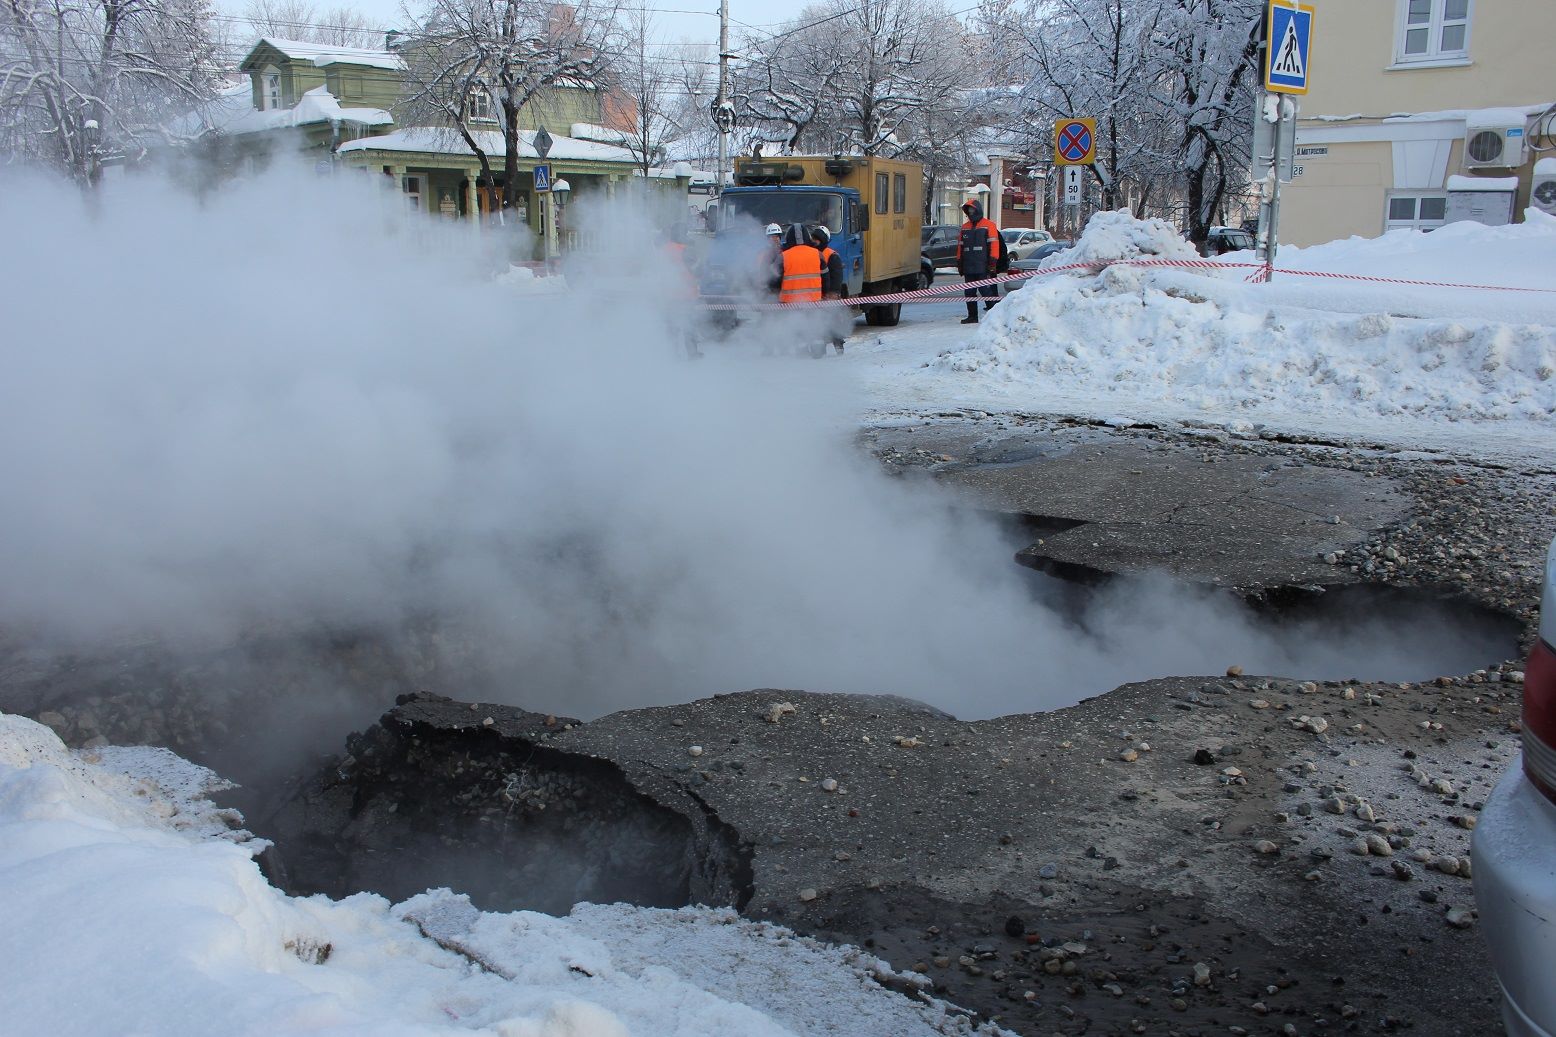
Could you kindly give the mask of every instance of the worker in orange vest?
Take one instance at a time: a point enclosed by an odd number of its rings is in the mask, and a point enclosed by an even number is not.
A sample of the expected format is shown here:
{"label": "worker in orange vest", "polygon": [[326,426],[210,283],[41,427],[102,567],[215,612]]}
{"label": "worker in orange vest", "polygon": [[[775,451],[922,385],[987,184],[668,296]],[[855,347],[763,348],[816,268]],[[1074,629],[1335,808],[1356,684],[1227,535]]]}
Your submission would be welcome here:
{"label": "worker in orange vest", "polygon": [[[976,200],[969,200],[961,207],[968,220],[962,226],[957,247],[957,269],[966,281],[977,281],[993,277],[1002,268],[1003,246],[999,230],[993,222],[985,218],[981,205]],[[977,289],[970,288],[963,291],[967,299],[967,317],[960,323],[973,325],[979,322],[977,296],[981,294],[986,297],[984,310],[991,309],[998,300],[999,285],[987,285]]]}
{"label": "worker in orange vest", "polygon": [[[820,252],[822,259],[823,283],[823,296],[827,299],[843,298],[845,277],[843,263],[837,252],[830,247],[830,233],[826,227],[818,224],[809,229],[811,244]],[[842,325],[850,311],[838,307],[828,314],[828,337],[839,355],[843,353],[846,330],[842,332]]]}
{"label": "worker in orange vest", "polygon": [[802,226],[796,224],[789,226],[783,241],[783,272],[780,290],[780,303],[789,305],[821,301],[823,295],[823,260],[821,252],[809,242]]}
{"label": "worker in orange vest", "polygon": [[[820,302],[823,298],[824,278],[824,263],[821,251],[813,245],[804,224],[793,224],[787,228],[783,241],[783,272],[780,291],[780,303],[791,306]],[[826,341],[818,336],[808,347],[812,357],[819,358],[825,355]],[[817,318],[807,318],[805,324],[807,338],[822,317],[818,312]]]}
{"label": "worker in orange vest", "polygon": [[697,280],[690,267],[686,253],[687,247],[678,228],[670,228],[665,232],[662,253],[666,268],[675,285],[674,292],[681,306],[674,317],[673,333],[682,339],[687,356],[693,359],[702,357],[694,326],[694,305],[699,293]]}

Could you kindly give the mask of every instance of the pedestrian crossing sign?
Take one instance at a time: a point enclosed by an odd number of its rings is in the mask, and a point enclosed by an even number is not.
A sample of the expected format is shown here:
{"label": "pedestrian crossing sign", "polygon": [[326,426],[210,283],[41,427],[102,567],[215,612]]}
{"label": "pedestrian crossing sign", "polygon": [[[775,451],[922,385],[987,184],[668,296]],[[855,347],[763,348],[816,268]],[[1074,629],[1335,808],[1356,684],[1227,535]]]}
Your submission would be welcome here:
{"label": "pedestrian crossing sign", "polygon": [[1271,92],[1302,95],[1308,93],[1310,48],[1315,10],[1312,6],[1292,0],[1270,0],[1268,10],[1264,86]]}
{"label": "pedestrian crossing sign", "polygon": [[543,193],[551,191],[551,167],[547,164],[537,164],[533,170],[533,186],[536,193]]}

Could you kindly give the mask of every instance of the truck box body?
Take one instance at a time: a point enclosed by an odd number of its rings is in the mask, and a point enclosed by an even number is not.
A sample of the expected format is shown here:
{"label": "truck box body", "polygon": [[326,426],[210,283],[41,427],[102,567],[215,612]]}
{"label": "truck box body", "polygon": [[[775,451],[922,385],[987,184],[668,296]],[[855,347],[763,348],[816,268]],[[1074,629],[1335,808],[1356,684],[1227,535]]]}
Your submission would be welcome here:
{"label": "truck box body", "polygon": [[922,167],[917,163],[873,157],[786,156],[769,159],[741,159],[735,165],[735,186],[725,190],[720,199],[724,227],[744,218],[756,224],[825,224],[832,234],[831,245],[843,260],[849,295],[878,294],[917,286],[921,265],[920,245],[924,187]]}

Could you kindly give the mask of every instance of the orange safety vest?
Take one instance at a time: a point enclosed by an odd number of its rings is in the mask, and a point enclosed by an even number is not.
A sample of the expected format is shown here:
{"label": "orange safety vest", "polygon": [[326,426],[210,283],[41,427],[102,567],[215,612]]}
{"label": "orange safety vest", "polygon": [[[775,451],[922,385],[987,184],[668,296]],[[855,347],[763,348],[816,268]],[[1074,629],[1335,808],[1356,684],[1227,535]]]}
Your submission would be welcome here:
{"label": "orange safety vest", "polygon": [[673,277],[679,282],[679,293],[682,298],[695,298],[698,293],[698,284],[687,265],[685,255],[687,246],[683,243],[671,241],[663,245],[663,253],[671,268]]}
{"label": "orange safety vest", "polygon": [[796,245],[783,252],[783,275],[779,301],[784,304],[821,301],[822,297],[822,255],[814,246]]}

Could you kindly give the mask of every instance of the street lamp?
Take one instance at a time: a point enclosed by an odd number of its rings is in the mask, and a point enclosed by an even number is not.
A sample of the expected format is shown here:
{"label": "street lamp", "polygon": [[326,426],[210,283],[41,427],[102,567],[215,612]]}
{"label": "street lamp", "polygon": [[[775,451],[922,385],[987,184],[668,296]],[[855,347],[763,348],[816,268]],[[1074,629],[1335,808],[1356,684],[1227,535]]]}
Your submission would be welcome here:
{"label": "street lamp", "polygon": [[553,180],[548,196],[551,210],[551,217],[548,221],[546,246],[549,260],[551,255],[560,254],[562,245],[561,228],[562,212],[566,205],[571,191],[571,186],[567,180],[560,178]]}

